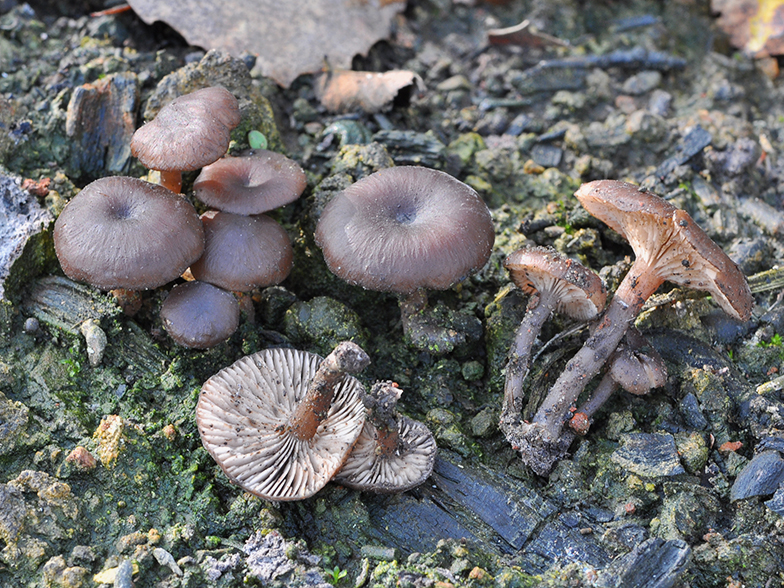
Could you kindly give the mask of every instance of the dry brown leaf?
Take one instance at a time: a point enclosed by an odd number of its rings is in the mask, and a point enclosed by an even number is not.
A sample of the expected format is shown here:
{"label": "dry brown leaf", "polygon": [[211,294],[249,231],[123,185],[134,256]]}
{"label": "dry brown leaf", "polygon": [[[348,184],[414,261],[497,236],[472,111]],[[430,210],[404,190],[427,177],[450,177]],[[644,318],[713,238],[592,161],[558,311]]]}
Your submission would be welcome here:
{"label": "dry brown leaf", "polygon": [[403,96],[410,97],[411,92],[425,85],[419,76],[411,71],[395,70],[380,73],[344,70],[325,73],[318,77],[315,87],[316,93],[323,106],[333,112],[348,112],[360,109],[371,114],[390,109],[395,100]]}
{"label": "dry brown leaf", "polygon": [[718,26],[729,35],[732,45],[748,52],[756,57],[765,57],[784,54],[784,0],[712,0],[711,4],[712,10],[721,14],[717,20]]}
{"label": "dry brown leaf", "polygon": [[321,71],[325,58],[332,67],[348,69],[355,54],[365,54],[374,43],[388,36],[394,16],[405,8],[405,0],[225,0],[218,2],[211,0],[128,0],[134,10],[145,22],[163,21],[173,27],[191,44],[208,49],[222,49],[236,56],[246,51],[258,55],[256,66],[264,76],[270,77],[282,86],[288,87],[299,74]]}

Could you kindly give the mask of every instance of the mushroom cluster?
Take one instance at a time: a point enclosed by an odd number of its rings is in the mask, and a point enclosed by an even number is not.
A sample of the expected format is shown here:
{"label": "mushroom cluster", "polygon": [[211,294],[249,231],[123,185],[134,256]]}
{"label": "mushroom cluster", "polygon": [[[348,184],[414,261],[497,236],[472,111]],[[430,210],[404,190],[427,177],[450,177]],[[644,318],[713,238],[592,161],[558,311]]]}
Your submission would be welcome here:
{"label": "mushroom cluster", "polygon": [[[432,435],[422,424],[397,415],[395,408],[400,391],[390,383],[378,383],[367,396],[362,384],[351,375],[360,372],[370,361],[366,353],[354,343],[342,342],[325,358],[301,350],[272,348],[242,358],[209,379],[202,387],[196,411],[197,425],[203,444],[231,481],[251,493],[273,501],[299,500],[312,496],[333,479],[353,488],[378,492],[401,492],[422,483],[432,471],[436,448]],[[340,475],[341,467],[349,469]]]}
{"label": "mushroom cluster", "polygon": [[[161,308],[161,320],[174,341],[189,348],[209,348],[227,339],[239,325],[240,307],[232,292],[242,292],[279,283],[287,277],[293,264],[293,250],[286,230],[264,213],[298,199],[306,184],[304,172],[295,162],[279,154],[262,150],[243,157],[224,157],[229,147],[231,130],[241,122],[238,100],[223,87],[209,87],[178,97],[161,109],[155,118],[138,129],[131,140],[132,153],[149,168],[160,171],[161,185],[127,177],[104,178],[91,183],[69,202],[55,224],[55,251],[67,276],[126,297],[129,292],[157,288],[178,278],[189,268],[196,281],[175,285]],[[212,208],[199,217],[193,205],[180,195],[182,172],[202,168],[194,186],[195,196]]]}
{"label": "mushroom cluster", "polygon": [[[661,360],[650,352],[639,353],[640,344],[627,341],[627,347],[618,347],[646,301],[665,281],[707,292],[726,313],[738,320],[749,320],[754,302],[745,277],[738,267],[704,232],[685,211],[676,208],[666,201],[632,184],[613,180],[599,180],[582,185],[575,195],[587,211],[604,222],[626,239],[635,253],[635,260],[604,311],[593,320],[589,338],[568,363],[551,388],[529,423],[522,420],[519,396],[530,349],[544,314],[548,314],[554,302],[547,302],[544,312],[537,308],[552,297],[539,288],[564,289],[551,278],[544,280],[549,286],[536,285],[540,302],[532,304],[534,313],[525,319],[510,353],[501,426],[512,446],[519,450],[525,463],[540,475],[547,475],[556,461],[565,455],[573,438],[564,425],[569,422],[573,431],[586,432],[592,415],[619,385],[637,394],[660,385],[667,378]],[[609,360],[609,373],[586,403],[572,416],[575,404],[585,387]],[[513,272],[519,271],[519,258],[530,256],[517,253],[510,257],[506,266]],[[588,283],[592,278],[584,277],[573,281]],[[526,283],[534,284],[531,274],[527,274]]]}
{"label": "mushroom cluster", "polygon": [[446,290],[483,267],[491,254],[495,236],[490,212],[482,199],[472,188],[443,172],[417,166],[400,166],[380,170],[356,182],[333,198],[325,208],[318,222],[315,237],[330,271],[347,282],[370,290],[395,293],[399,296],[404,335],[415,347],[437,354],[449,352],[466,339],[465,334],[438,324],[425,314],[428,289]]}

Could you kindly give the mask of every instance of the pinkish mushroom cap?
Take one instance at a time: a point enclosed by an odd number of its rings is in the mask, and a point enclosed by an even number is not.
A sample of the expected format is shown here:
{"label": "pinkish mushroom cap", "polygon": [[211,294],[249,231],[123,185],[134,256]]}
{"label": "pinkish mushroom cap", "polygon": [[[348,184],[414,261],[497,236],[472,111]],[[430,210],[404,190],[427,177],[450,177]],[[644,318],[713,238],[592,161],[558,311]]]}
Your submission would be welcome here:
{"label": "pinkish mushroom cap", "polygon": [[297,163],[281,154],[260,149],[252,155],[237,157],[228,157],[220,159],[202,169],[193,186],[195,197],[206,204],[222,211],[245,215],[260,214],[288,204],[299,198],[307,184],[304,171]]}

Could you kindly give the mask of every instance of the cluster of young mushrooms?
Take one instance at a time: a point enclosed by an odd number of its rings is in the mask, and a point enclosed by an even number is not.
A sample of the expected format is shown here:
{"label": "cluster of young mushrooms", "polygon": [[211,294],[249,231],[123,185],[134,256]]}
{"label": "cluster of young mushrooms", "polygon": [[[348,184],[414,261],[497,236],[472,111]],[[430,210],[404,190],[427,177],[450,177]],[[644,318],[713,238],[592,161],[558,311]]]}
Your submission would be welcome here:
{"label": "cluster of young mushrooms", "polygon": [[[241,122],[237,100],[226,89],[212,87],[177,98],[134,134],[131,150],[147,168],[160,171],[160,185],[125,177],[104,178],[86,186],[65,208],[54,226],[55,250],[66,275],[105,290],[136,291],[155,288],[181,277],[188,267],[192,278],[172,288],[160,311],[165,327],[175,342],[204,349],[225,340],[238,326],[240,311],[235,294],[284,281],[292,267],[293,250],[285,230],[263,213],[296,200],[307,185],[302,168],[280,154],[264,151],[227,158],[231,130]],[[599,275],[550,248],[532,247],[513,252],[504,263],[514,283],[531,295],[528,310],[509,351],[500,428],[528,466],[546,476],[577,436],[586,434],[595,413],[619,386],[637,395],[664,384],[667,376],[664,362],[632,325],[645,302],[664,281],[708,292],[719,306],[736,319],[748,320],[753,302],[744,274],[685,212],[634,185],[611,179],[584,184],[575,194],[585,209],[627,239],[636,255],[634,263],[610,301]],[[357,345],[344,341],[324,360],[311,353],[285,348],[268,349],[240,359],[205,382],[197,406],[197,423],[204,445],[231,480],[248,491],[273,501],[308,498],[332,479],[349,487],[379,492],[401,492],[422,483],[432,470],[436,449],[432,434],[420,423],[399,415],[395,407],[402,391],[392,382],[377,382],[368,394],[353,374],[364,368],[370,359]],[[405,338],[417,348],[443,354],[465,341],[465,334],[439,323],[427,314],[427,289],[448,289],[484,266],[494,247],[494,230],[489,209],[473,189],[445,173],[417,166],[385,168],[354,183],[328,203],[318,221],[315,237],[330,271],[352,285],[398,294]],[[523,420],[523,387],[536,338],[553,311],[589,323],[589,337],[560,374],[530,422]],[[199,170],[193,195],[211,209],[200,216],[180,192],[182,171]],[[607,365],[606,373],[582,406],[575,406],[588,383]]]}

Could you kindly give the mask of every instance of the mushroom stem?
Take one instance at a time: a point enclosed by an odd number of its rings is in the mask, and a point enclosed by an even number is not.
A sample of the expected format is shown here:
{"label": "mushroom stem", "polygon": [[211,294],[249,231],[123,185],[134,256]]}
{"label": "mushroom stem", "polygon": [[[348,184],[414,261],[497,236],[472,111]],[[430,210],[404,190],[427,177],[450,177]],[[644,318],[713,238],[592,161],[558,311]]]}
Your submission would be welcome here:
{"label": "mushroom stem", "polygon": [[575,431],[581,435],[585,435],[589,428],[583,424],[576,428],[573,423],[582,422],[584,418],[589,424],[593,416],[607,401],[615,392],[619,388],[619,384],[614,380],[609,371],[603,377],[588,400],[584,404],[579,407],[570,421],[570,424]]}
{"label": "mushroom stem", "polygon": [[366,395],[363,401],[368,411],[368,419],[376,430],[377,455],[390,456],[398,450],[400,444],[399,427],[396,409],[397,403],[401,395],[401,391],[394,382],[378,382],[372,389],[370,394]]}
{"label": "mushroom stem", "polygon": [[466,342],[466,337],[464,333],[434,323],[431,318],[425,315],[428,304],[427,293],[422,287],[409,294],[401,296],[399,300],[404,336],[412,345],[418,349],[440,355],[451,352],[457,346]]}
{"label": "mushroom stem", "polygon": [[182,186],[182,175],[181,171],[175,171],[160,171],[160,185],[176,193],[180,194]]}
{"label": "mushroom stem", "polygon": [[316,433],[320,425],[328,415],[337,386],[342,383],[347,373],[357,373],[363,370],[370,362],[369,356],[357,344],[347,341],[343,341],[321,363],[316,373],[310,382],[305,396],[293,412],[287,425],[288,432],[300,440],[311,440]]}
{"label": "mushroom stem", "polygon": [[639,313],[644,303],[664,281],[647,260],[638,258],[623,280],[598,325],[583,346],[567,364],[531,421],[543,428],[543,440],[556,440],[559,436],[570,407],[574,404],[586,385],[600,370],[617,347],[627,330]]}
{"label": "mushroom stem", "polygon": [[525,316],[517,330],[510,351],[506,370],[504,393],[504,404],[501,419],[502,429],[506,422],[519,422],[522,409],[522,386],[529,367],[531,350],[536,339],[539,335],[544,324],[551,315],[558,296],[554,290],[545,290],[531,297]]}

